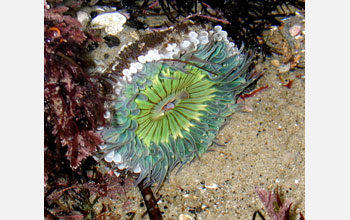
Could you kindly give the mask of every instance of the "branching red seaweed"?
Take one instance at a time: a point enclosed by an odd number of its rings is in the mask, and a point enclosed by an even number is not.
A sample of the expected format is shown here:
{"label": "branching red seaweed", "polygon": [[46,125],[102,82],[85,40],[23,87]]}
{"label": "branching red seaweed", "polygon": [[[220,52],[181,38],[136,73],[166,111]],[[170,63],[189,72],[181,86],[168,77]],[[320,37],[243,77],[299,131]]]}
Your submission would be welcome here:
{"label": "branching red seaweed", "polygon": [[[45,219],[85,219],[92,211],[93,204],[88,199],[90,194],[109,195],[100,187],[111,188],[110,193],[116,193],[113,187],[117,182],[112,184],[105,179],[101,186],[94,183],[86,183],[91,180],[84,175],[85,170],[79,168],[83,161],[96,152],[98,146],[104,142],[96,131],[97,127],[107,125],[104,116],[104,99],[101,93],[98,80],[88,75],[85,71],[90,61],[84,57],[88,43],[97,41],[99,39],[81,31],[81,24],[74,18],[64,13],[70,9],[67,5],[56,7],[48,6],[45,0],[44,11],[44,129],[44,169],[45,191]],[[59,202],[65,198],[70,198],[72,203]],[[96,163],[92,158],[87,164],[92,165]],[[76,7],[77,3],[70,6]]]}
{"label": "branching red seaweed", "polygon": [[[260,199],[264,205],[267,212],[270,218],[274,220],[289,220],[289,211],[292,204],[289,200],[285,200],[282,204],[280,197],[278,193],[278,191],[274,192],[271,192],[267,190],[263,189],[257,189],[256,191],[259,196]],[[277,207],[277,212],[276,210]]]}
{"label": "branching red seaweed", "polygon": [[[91,39],[86,36],[80,29],[81,25],[76,19],[64,14],[69,8],[65,6],[49,9],[45,9],[44,20],[45,24],[44,41],[44,66],[45,80],[44,84],[45,112],[45,134],[47,138],[55,138],[56,147],[67,147],[66,156],[70,163],[71,168],[75,169],[81,164],[82,160],[93,154],[96,150],[96,147],[103,142],[99,134],[95,132],[98,126],[105,126],[104,113],[104,100],[100,94],[97,82],[84,71],[83,67],[85,63],[82,53],[86,50],[85,46]],[[52,149],[48,146],[46,150]],[[44,159],[50,159],[48,156]]]}
{"label": "branching red seaweed", "polygon": [[[291,219],[290,210],[292,205],[291,201],[287,200],[281,201],[281,197],[277,187],[274,191],[269,191],[265,189],[256,189],[256,191],[260,199],[263,204],[268,215],[272,220],[287,220]],[[259,212],[261,211],[256,211],[253,216],[253,220],[255,219],[258,214],[262,219],[265,219],[261,213]],[[300,219],[304,219],[302,213],[299,213]]]}

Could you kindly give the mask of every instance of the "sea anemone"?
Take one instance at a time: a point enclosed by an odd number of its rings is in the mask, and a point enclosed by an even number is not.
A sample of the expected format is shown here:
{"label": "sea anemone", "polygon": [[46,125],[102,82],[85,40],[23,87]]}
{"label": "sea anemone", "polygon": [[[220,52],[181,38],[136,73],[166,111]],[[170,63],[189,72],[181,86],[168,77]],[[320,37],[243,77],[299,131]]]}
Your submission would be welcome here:
{"label": "sea anemone", "polygon": [[106,77],[118,81],[113,86],[117,99],[110,104],[110,108],[106,115],[110,120],[110,124],[101,132],[105,143],[100,148],[100,158],[112,163],[116,172],[123,169],[139,174],[136,184],[142,182],[145,187],[157,182],[159,186],[177,165],[182,166],[196,158],[208,149],[215,141],[216,136],[228,116],[235,112],[238,106],[236,102],[239,94],[257,78],[249,72],[249,67],[253,56],[251,51],[244,51],[243,46],[239,50],[234,43],[229,41],[226,31],[223,31],[221,26],[216,26],[192,24],[182,24],[168,29],[147,35],[134,44],[130,45],[123,50],[115,61]]}

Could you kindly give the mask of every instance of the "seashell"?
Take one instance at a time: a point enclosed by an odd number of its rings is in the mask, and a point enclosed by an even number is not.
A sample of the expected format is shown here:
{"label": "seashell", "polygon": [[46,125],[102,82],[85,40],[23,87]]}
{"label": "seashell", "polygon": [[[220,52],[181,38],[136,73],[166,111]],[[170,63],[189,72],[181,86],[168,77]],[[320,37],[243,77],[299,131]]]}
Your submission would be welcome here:
{"label": "seashell", "polygon": [[104,29],[107,34],[110,35],[116,35],[121,31],[123,30],[123,26],[127,20],[125,16],[117,12],[112,12],[108,13],[105,13],[97,16],[91,21],[91,25],[92,27]]}

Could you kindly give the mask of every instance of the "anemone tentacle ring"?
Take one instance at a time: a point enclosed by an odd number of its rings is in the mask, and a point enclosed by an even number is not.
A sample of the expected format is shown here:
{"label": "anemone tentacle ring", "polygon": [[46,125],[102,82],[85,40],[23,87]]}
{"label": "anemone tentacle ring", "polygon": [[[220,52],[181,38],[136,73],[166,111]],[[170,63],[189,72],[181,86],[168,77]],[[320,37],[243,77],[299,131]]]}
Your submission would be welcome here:
{"label": "anemone tentacle ring", "polygon": [[169,173],[178,165],[183,165],[191,161],[206,151],[213,142],[225,119],[235,111],[238,95],[251,83],[256,79],[248,70],[251,60],[251,55],[243,52],[243,48],[239,49],[227,37],[227,33],[219,26],[212,27],[208,25],[187,24],[170,28],[165,31],[149,35],[122,51],[112,68],[115,73],[124,73],[117,77],[118,81],[115,85],[117,99],[109,111],[114,113],[110,115],[111,126],[104,128],[102,133],[105,143],[100,149],[102,158],[109,162],[113,163],[115,168],[122,169],[140,174],[136,183],[143,181],[144,186],[156,183],[161,184]]}

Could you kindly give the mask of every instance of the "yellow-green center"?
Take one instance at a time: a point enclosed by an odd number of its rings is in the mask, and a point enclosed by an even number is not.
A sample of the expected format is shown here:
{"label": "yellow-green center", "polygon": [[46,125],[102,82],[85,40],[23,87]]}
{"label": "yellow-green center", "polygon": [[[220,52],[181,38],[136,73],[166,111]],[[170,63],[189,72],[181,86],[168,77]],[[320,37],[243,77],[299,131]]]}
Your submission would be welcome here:
{"label": "yellow-green center", "polygon": [[205,72],[193,66],[186,67],[186,73],[180,71],[176,71],[166,66],[161,71],[161,73],[155,76],[152,81],[152,85],[145,88],[141,93],[147,97],[147,101],[139,99],[135,100],[140,110],[139,114],[132,118],[138,122],[138,126],[136,134],[148,147],[152,141],[156,144],[161,142],[168,143],[170,137],[177,138],[177,137],[183,138],[182,131],[184,130],[188,131],[193,125],[190,121],[195,120],[200,121],[201,112],[208,106],[204,103],[215,98],[214,91],[215,93],[214,83],[208,80]]}

